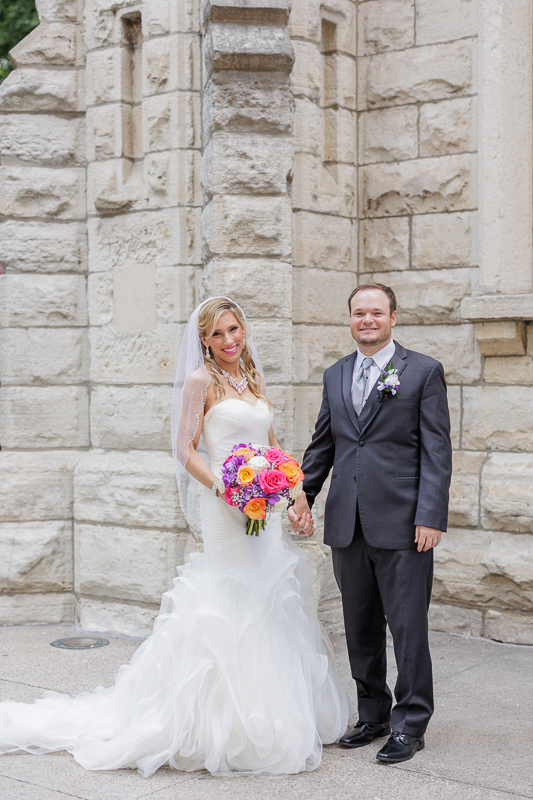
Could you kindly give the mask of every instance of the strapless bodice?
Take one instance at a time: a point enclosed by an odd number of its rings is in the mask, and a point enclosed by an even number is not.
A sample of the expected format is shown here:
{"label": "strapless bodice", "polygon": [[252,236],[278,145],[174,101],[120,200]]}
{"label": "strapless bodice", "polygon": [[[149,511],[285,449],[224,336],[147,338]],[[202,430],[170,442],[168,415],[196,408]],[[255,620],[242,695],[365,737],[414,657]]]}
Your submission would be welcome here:
{"label": "strapless bodice", "polygon": [[235,398],[230,398],[219,402],[208,411],[204,420],[203,431],[203,438],[208,452],[210,467],[215,472],[221,468],[223,463],[231,452],[232,447],[236,444],[251,442],[260,445],[268,445],[268,438],[273,419],[272,411],[263,400],[258,400],[255,406]]}

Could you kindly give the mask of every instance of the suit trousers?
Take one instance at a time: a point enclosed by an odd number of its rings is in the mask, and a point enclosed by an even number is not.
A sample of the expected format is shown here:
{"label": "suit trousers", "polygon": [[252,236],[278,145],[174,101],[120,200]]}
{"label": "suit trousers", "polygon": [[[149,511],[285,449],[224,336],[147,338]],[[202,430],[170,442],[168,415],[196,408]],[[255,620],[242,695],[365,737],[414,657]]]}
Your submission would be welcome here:
{"label": "suit trousers", "polygon": [[[371,722],[385,722],[390,718],[393,730],[419,737],[423,735],[434,710],[433,695],[432,666],[429,648],[427,615],[431,593],[433,574],[433,550],[418,553],[415,545],[410,549],[389,549],[374,547],[366,541],[357,512],[354,538],[347,548],[332,548],[333,569],[342,597],[347,644],[352,675],[357,684],[359,720]],[[392,697],[386,681],[386,628],[387,622],[392,635],[398,675],[394,691],[397,704],[392,708]]]}

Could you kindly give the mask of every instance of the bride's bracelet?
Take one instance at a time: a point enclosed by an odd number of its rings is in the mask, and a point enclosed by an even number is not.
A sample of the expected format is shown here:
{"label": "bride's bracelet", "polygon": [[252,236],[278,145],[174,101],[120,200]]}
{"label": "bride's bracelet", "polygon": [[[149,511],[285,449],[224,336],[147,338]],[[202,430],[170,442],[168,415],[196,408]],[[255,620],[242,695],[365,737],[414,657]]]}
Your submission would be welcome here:
{"label": "bride's bracelet", "polygon": [[218,497],[218,494],[217,494],[219,486],[219,482],[218,479],[217,479],[212,486],[211,489],[212,494],[216,497]]}

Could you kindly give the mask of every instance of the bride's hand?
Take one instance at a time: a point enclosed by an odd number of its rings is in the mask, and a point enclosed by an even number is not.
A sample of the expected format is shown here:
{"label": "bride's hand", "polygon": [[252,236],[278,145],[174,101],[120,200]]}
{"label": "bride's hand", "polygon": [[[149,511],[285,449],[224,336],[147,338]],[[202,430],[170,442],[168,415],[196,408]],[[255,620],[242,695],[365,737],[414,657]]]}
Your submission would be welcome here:
{"label": "bride's hand", "polygon": [[303,512],[299,518],[293,506],[288,509],[288,516],[291,523],[291,532],[294,533],[298,532],[299,536],[305,536],[310,539],[314,533],[314,521],[310,512],[310,511]]}

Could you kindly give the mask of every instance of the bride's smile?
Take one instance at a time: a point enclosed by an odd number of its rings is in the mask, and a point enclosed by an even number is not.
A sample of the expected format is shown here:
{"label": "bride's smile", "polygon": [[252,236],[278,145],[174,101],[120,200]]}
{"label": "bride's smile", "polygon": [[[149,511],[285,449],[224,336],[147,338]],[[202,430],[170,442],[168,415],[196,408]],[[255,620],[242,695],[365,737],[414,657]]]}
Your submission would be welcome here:
{"label": "bride's smile", "polygon": [[245,337],[243,329],[233,313],[229,312],[221,315],[217,323],[210,326],[202,340],[205,347],[211,350],[213,358],[217,364],[231,373],[236,377],[240,377],[240,361],[244,346]]}

